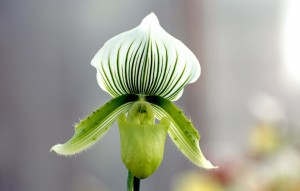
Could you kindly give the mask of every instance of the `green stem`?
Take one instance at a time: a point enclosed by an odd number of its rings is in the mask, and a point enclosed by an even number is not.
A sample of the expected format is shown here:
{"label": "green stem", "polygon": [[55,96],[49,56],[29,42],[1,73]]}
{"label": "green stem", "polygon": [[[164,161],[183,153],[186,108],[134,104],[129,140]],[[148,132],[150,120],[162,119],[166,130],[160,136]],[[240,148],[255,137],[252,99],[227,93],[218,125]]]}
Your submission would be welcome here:
{"label": "green stem", "polygon": [[127,186],[127,191],[134,191],[134,186],[133,188],[134,182],[134,177],[130,171],[128,171]]}
{"label": "green stem", "polygon": [[137,178],[133,176],[131,172],[129,171],[128,171],[127,186],[127,191],[139,191],[140,189],[139,190],[140,186],[140,179]]}

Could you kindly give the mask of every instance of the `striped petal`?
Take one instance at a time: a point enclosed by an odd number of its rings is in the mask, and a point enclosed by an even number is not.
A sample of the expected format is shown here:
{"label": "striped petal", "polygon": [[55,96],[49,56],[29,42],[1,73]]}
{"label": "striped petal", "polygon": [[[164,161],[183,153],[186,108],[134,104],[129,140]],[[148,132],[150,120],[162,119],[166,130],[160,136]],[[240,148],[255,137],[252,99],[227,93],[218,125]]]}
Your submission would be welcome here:
{"label": "striped petal", "polygon": [[184,86],[197,80],[200,75],[200,64],[195,56],[184,44],[167,33],[159,24],[157,17],[151,12],[142,22],[139,26],[131,30],[118,35],[114,37],[105,43],[92,60],[91,64],[97,69],[97,79],[100,87],[114,97],[126,94],[157,95],[172,100],[178,99],[182,94]]}
{"label": "striped petal", "polygon": [[157,96],[146,96],[145,99],[153,105],[155,116],[159,119],[166,117],[170,119],[171,123],[170,127],[168,132],[171,138],[179,150],[191,161],[196,165],[203,168],[209,169],[216,168],[205,158],[200,149],[199,143],[200,137],[197,130],[194,127],[191,121],[186,118],[182,111],[175,106],[172,102],[164,98]]}
{"label": "striped petal", "polygon": [[63,144],[57,144],[50,149],[54,151],[58,154],[65,155],[65,156],[69,155],[73,155],[78,153],[86,149],[91,146],[99,140],[109,129],[112,124],[117,118],[121,113],[126,113],[129,109],[133,102],[138,100],[139,97],[136,95],[124,95],[113,99],[95,111],[79,123],[80,124],[75,125],[75,133],[70,140]]}

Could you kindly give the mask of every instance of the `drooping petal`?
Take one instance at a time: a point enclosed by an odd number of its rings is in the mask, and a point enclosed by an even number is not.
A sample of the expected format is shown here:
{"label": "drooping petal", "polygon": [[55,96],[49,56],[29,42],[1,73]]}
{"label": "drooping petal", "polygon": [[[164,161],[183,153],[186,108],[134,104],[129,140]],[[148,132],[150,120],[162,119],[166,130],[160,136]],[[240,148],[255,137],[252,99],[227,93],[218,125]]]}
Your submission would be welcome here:
{"label": "drooping petal", "polygon": [[171,120],[171,125],[168,132],[171,138],[180,151],[191,161],[198,166],[208,169],[216,168],[205,158],[200,149],[199,143],[200,137],[197,130],[194,127],[191,121],[186,118],[182,111],[175,106],[172,102],[164,98],[157,96],[145,96],[145,100],[153,104],[154,112],[156,116],[160,119],[166,116]]}
{"label": "drooping petal", "polygon": [[200,65],[194,54],[180,41],[176,39],[166,32],[159,24],[157,17],[151,12],[142,22],[139,26],[131,30],[118,35],[107,41],[94,57],[91,63],[97,70],[97,79],[101,88],[106,91],[114,97],[125,94],[157,95],[172,100],[176,100],[181,96],[184,86],[197,80],[200,75]]}
{"label": "drooping petal", "polygon": [[124,95],[113,99],[95,111],[75,126],[75,133],[70,140],[63,144],[57,144],[50,149],[57,153],[63,155],[73,155],[78,153],[86,149],[98,141],[109,129],[112,124],[117,118],[119,114],[123,113],[128,111],[133,102],[140,98],[136,95]]}

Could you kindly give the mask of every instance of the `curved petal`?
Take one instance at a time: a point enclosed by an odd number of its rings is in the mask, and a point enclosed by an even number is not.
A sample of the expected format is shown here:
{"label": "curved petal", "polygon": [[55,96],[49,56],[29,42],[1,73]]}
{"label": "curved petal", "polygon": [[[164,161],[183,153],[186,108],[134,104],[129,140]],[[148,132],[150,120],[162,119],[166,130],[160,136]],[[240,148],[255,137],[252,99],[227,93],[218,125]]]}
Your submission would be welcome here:
{"label": "curved petal", "polygon": [[124,94],[157,95],[172,100],[176,100],[181,96],[184,86],[197,80],[200,75],[200,64],[195,56],[184,44],[167,33],[159,24],[157,17],[151,12],[142,22],[139,26],[131,30],[118,35],[114,37],[105,43],[92,60],[91,64],[97,69],[97,79],[101,88],[106,91],[114,97]]}
{"label": "curved petal", "polygon": [[128,111],[133,102],[139,99],[139,96],[135,95],[124,95],[113,99],[95,111],[79,123],[75,125],[75,133],[70,140],[63,144],[58,144],[52,147],[50,151],[54,151],[59,154],[64,155],[73,155],[78,153],[86,149],[98,141],[109,129],[112,124],[117,118],[120,113],[123,113]]}
{"label": "curved petal", "polygon": [[168,132],[171,138],[180,151],[191,161],[196,165],[208,169],[217,168],[212,165],[209,161],[205,159],[200,149],[199,144],[200,137],[197,130],[194,127],[191,121],[186,118],[182,111],[175,106],[172,102],[168,100],[158,96],[146,96],[145,99],[149,102],[153,104],[154,112],[156,116],[160,119],[166,116],[171,120],[171,125]]}

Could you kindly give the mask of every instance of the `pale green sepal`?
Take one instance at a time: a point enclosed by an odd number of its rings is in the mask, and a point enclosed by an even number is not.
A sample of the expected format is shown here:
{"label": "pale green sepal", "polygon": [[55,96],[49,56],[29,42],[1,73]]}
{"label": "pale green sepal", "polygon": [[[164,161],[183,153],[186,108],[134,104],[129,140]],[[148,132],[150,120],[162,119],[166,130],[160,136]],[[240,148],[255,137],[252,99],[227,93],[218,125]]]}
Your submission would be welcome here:
{"label": "pale green sepal", "polygon": [[214,166],[205,158],[200,149],[199,143],[200,137],[197,130],[194,127],[191,121],[186,118],[182,111],[175,106],[172,102],[167,99],[157,96],[145,96],[145,100],[153,104],[154,112],[157,118],[160,119],[166,117],[171,120],[171,124],[168,132],[171,138],[180,151],[191,161],[196,165],[203,168],[207,169],[218,168]]}
{"label": "pale green sepal", "polygon": [[73,155],[78,153],[86,149],[91,146],[99,140],[109,129],[112,124],[117,118],[120,114],[128,111],[133,102],[139,99],[138,95],[128,94],[130,95],[123,95],[115,98],[111,100],[101,107],[95,111],[79,123],[75,125],[75,133],[70,140],[63,144],[58,144],[52,147],[50,151],[54,151],[58,154],[65,155]]}
{"label": "pale green sepal", "polygon": [[183,43],[172,36],[161,27],[157,18],[153,12],[143,19],[140,25],[133,29],[118,35],[108,40],[100,50],[96,54],[90,63],[97,69],[97,80],[101,88],[114,97],[124,94],[158,95],[171,100],[177,100],[182,95],[185,85],[195,82],[200,75],[201,71],[199,62],[193,53]]}
{"label": "pale green sepal", "polygon": [[160,165],[163,159],[164,148],[165,142],[166,137],[170,123],[169,119],[163,117],[159,124],[154,124],[150,125],[140,124],[127,120],[125,114],[121,114],[118,119],[118,124],[120,133],[121,145],[121,157],[123,162],[128,170],[136,177],[140,179],[146,178],[153,174]]}

